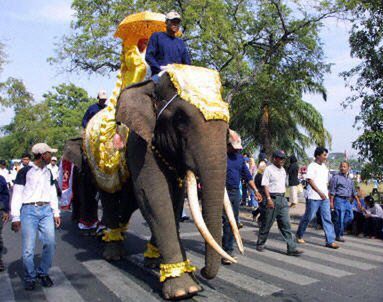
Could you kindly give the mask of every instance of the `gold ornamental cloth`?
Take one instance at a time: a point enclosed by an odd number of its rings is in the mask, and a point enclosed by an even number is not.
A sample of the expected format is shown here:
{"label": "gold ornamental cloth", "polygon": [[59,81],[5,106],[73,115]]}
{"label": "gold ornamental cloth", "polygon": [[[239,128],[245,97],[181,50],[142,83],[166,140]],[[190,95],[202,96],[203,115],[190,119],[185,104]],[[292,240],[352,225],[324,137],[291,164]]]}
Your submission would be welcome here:
{"label": "gold ornamental cloth", "polygon": [[206,68],[194,66],[178,64],[171,64],[166,66],[166,71],[169,75],[173,84],[176,88],[179,95],[182,99],[198,108],[206,120],[223,120],[229,123],[230,116],[228,103],[224,102],[221,95],[222,89],[219,73],[214,70]]}
{"label": "gold ornamental cloth", "polygon": [[[84,144],[84,148],[89,164],[98,186],[103,190],[110,193],[113,193],[121,189],[123,185],[129,177],[129,174],[125,158],[125,148],[122,150],[116,150],[113,145],[113,137],[116,132],[115,111],[115,106],[111,104],[97,113],[89,122],[85,130]],[[123,136],[125,145],[128,137],[128,129]]]}
{"label": "gold ornamental cloth", "polygon": [[137,13],[129,15],[120,23],[117,30],[114,35],[114,36],[122,39],[126,44],[133,45],[137,44],[138,40],[142,38],[149,38],[153,32],[159,32],[166,31],[165,15],[158,13],[145,11],[143,12]]}

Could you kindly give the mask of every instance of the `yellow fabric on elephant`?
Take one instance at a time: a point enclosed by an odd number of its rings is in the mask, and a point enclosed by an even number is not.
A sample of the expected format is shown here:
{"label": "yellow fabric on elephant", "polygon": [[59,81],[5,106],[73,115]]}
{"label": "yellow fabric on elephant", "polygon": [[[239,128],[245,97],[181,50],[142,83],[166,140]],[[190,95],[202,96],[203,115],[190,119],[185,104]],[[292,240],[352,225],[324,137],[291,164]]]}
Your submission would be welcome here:
{"label": "yellow fabric on elephant", "polygon": [[140,82],[144,80],[146,75],[147,69],[144,58],[145,53],[141,54],[136,45],[124,45],[123,58],[123,63],[121,67],[122,79],[122,88],[124,88],[131,84]]}
{"label": "yellow fabric on elephant", "polygon": [[173,84],[176,88],[178,93],[181,98],[195,106],[200,110],[206,120],[222,120],[229,122],[230,115],[228,103],[224,102],[221,95],[222,91],[222,87],[218,71],[201,67],[177,64],[171,64],[166,66],[166,71],[169,75]]}
{"label": "yellow fabric on elephant", "polygon": [[[113,193],[121,189],[123,184],[129,176],[128,169],[125,160],[125,148],[122,150],[116,150],[113,145],[113,138],[116,133],[117,126],[115,119],[115,115],[117,100],[121,90],[127,86],[144,80],[147,73],[147,68],[143,57],[135,45],[124,45],[121,57],[121,69],[117,81],[116,86],[106,108],[97,113],[90,121],[87,126],[85,134],[84,148],[94,176],[99,187],[108,193]],[[127,142],[129,129],[124,129],[125,133],[121,133],[125,143]]]}
{"label": "yellow fabric on elephant", "polygon": [[98,186],[106,192],[113,193],[121,189],[123,184],[127,179],[129,175],[125,159],[125,149],[120,151],[115,149],[113,145],[113,137],[116,132],[115,111],[115,107],[111,102],[107,107],[96,114],[89,122],[85,131],[84,146],[84,150]]}

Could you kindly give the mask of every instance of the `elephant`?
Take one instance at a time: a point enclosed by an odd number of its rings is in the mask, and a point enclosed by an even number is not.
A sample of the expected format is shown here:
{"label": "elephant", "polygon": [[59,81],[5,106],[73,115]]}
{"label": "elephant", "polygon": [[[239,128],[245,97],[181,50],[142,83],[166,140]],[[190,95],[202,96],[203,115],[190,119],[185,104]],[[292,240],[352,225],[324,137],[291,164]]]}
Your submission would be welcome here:
{"label": "elephant", "polygon": [[[165,299],[178,299],[192,296],[203,290],[192,274],[195,268],[191,266],[180,240],[178,224],[186,190],[187,190],[191,213],[196,226],[205,240],[205,267],[201,269],[201,274],[204,278],[211,279],[217,275],[223,256],[233,262],[237,261],[221,248],[222,234],[222,210],[226,211],[241,253],[243,247],[225,187],[226,175],[228,122],[220,119],[206,120],[199,109],[181,98],[169,75],[165,73],[156,84],[151,80],[135,84],[123,90],[118,99],[116,110],[117,128],[125,127],[129,128],[129,135],[126,142],[126,161],[130,174],[125,193],[121,195],[125,202],[130,204],[126,217],[128,219],[137,206],[151,229],[152,237],[144,257],[161,258],[160,273],[163,284],[162,292]],[[202,214],[199,207],[197,194],[196,175],[202,185]],[[109,193],[109,201],[114,198]]]}

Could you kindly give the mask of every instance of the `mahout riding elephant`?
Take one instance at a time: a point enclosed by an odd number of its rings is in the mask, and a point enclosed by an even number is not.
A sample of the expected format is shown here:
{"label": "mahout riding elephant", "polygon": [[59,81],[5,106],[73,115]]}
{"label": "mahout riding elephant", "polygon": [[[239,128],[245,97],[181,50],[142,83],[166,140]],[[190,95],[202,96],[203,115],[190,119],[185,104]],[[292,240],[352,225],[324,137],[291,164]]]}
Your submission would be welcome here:
{"label": "mahout riding elephant", "polygon": [[[193,276],[194,267],[190,264],[180,240],[178,225],[180,210],[184,201],[184,192],[187,190],[191,213],[198,229],[206,242],[205,267],[201,269],[201,275],[209,280],[218,274],[222,256],[233,262],[237,262],[221,248],[222,232],[222,212],[225,208],[241,252],[243,248],[229,201],[225,192],[227,139],[228,127],[227,119],[206,119],[203,110],[181,98],[169,75],[165,73],[158,84],[148,81],[133,85],[122,91],[117,103],[116,116],[118,127],[129,127],[129,134],[126,144],[126,161],[130,175],[126,188],[126,193],[119,192],[122,201],[131,204],[125,215],[128,220],[137,205],[152,231],[152,237],[144,256],[150,258],[160,257],[160,279],[163,283],[163,296],[167,299],[178,299],[194,295],[202,289]],[[199,207],[197,194],[196,175],[202,185],[202,214]],[[109,202],[115,198],[109,194]],[[108,199],[102,205],[107,206]],[[104,217],[109,215],[104,210]],[[110,218],[114,213],[109,213]]]}

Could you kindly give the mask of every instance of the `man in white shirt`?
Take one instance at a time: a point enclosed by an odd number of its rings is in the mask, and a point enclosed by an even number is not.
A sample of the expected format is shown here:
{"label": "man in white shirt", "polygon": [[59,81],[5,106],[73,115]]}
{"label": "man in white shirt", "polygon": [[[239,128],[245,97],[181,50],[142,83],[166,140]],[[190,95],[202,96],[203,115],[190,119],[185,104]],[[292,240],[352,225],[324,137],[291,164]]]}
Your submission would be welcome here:
{"label": "man in white shirt", "polygon": [[[26,290],[34,290],[37,277],[43,287],[51,287],[53,283],[48,274],[54,256],[55,246],[55,226],[59,227],[61,223],[58,206],[58,200],[55,185],[52,174],[47,167],[51,160],[51,152],[57,152],[57,149],[53,149],[43,142],[32,146],[32,152],[34,155],[34,160],[33,164],[22,168],[18,173],[14,185],[11,206],[12,226],[12,230],[18,232],[21,228],[22,234],[22,254],[24,270],[24,285]],[[39,233],[39,238],[42,242],[43,248],[40,264],[36,270],[34,262],[34,255],[36,236],[37,230]]]}
{"label": "man in white shirt", "polygon": [[340,247],[335,242],[335,235],[334,226],[331,220],[331,214],[328,188],[329,176],[329,171],[325,164],[327,159],[328,151],[326,148],[321,147],[317,147],[314,153],[315,161],[308,166],[306,178],[309,185],[307,192],[308,196],[306,200],[306,207],[305,212],[300,221],[298,229],[296,234],[297,242],[302,244],[306,242],[302,238],[307,227],[310,222],[316,215],[319,209],[326,238],[326,247],[336,249]]}
{"label": "man in white shirt", "polygon": [[47,167],[52,173],[54,181],[55,180],[59,179],[58,178],[59,172],[59,168],[57,164],[57,157],[53,156],[50,163]]}
{"label": "man in white shirt", "polygon": [[285,188],[286,178],[286,173],[283,166],[286,156],[285,152],[282,150],[278,150],[273,153],[273,163],[269,166],[267,166],[262,178],[262,185],[264,189],[266,197],[266,202],[264,199],[260,204],[262,213],[261,218],[261,222],[256,249],[261,252],[264,248],[269,232],[275,220],[277,220],[279,230],[287,244],[287,254],[291,256],[298,256],[304,252],[297,249],[293,234],[292,235],[289,214],[289,207],[288,202],[285,196],[286,186]]}

